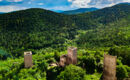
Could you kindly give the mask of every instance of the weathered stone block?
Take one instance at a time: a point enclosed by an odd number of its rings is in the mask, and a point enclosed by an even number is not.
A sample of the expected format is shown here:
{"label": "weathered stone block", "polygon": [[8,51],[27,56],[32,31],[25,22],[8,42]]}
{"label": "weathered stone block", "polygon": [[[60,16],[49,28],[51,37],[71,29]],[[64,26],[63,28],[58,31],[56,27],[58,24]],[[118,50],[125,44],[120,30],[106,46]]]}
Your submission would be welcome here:
{"label": "weathered stone block", "polygon": [[32,52],[30,51],[28,52],[24,52],[24,62],[25,68],[29,68],[33,66],[32,57]]}
{"label": "weathered stone block", "polygon": [[60,57],[60,61],[59,65],[62,67],[64,67],[66,65],[67,55],[63,55]]}
{"label": "weathered stone block", "polygon": [[73,47],[69,47],[68,50],[68,51],[67,64],[77,64],[77,48]]}
{"label": "weathered stone block", "polygon": [[116,59],[117,57],[116,56],[106,55],[105,53],[104,58],[104,62],[103,75],[103,80],[116,80]]}

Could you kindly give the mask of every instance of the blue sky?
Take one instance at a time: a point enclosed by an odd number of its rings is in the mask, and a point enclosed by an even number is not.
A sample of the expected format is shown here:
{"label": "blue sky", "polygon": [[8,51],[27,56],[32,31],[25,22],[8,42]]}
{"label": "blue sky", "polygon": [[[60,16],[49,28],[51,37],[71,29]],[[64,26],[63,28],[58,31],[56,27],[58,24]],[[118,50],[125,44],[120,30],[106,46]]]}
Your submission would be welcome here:
{"label": "blue sky", "polygon": [[66,10],[70,10],[78,8],[88,8],[93,7],[102,8],[112,6],[116,4],[126,2],[130,2],[130,0],[0,0],[0,12],[8,12],[20,10],[24,9],[33,8],[42,8],[55,11],[61,10],[65,11]]}

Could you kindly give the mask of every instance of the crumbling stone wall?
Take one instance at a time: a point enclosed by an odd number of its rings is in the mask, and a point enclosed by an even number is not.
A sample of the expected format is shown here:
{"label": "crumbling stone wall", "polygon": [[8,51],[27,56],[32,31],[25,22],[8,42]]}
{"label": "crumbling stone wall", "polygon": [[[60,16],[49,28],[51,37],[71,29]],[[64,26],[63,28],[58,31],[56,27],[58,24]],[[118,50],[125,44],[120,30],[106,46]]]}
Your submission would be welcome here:
{"label": "crumbling stone wall", "polygon": [[73,47],[69,47],[68,50],[68,51],[67,64],[77,64],[77,48]]}
{"label": "crumbling stone wall", "polygon": [[117,80],[116,77],[116,59],[117,57],[116,56],[106,55],[105,53],[104,58],[104,62],[103,75],[103,80]]}
{"label": "crumbling stone wall", "polygon": [[68,54],[66,55],[64,55],[60,57],[60,61],[59,65],[63,67],[66,65],[73,64],[77,64],[77,48],[71,47],[69,47],[67,51],[68,51]]}
{"label": "crumbling stone wall", "polygon": [[65,67],[67,58],[67,55],[62,55],[60,58],[60,63],[58,64],[62,67]]}
{"label": "crumbling stone wall", "polygon": [[31,51],[29,52],[24,52],[24,62],[25,68],[29,68],[33,66],[32,57],[32,52]]}

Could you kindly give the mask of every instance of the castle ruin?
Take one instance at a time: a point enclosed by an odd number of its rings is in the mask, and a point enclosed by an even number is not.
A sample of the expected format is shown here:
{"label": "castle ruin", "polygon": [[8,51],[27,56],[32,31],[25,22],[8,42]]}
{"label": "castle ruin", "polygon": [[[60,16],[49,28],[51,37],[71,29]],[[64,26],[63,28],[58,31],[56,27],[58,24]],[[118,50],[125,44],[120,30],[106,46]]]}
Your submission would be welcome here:
{"label": "castle ruin", "polygon": [[24,52],[24,64],[25,68],[29,68],[33,66],[32,57],[32,52],[30,51],[28,52]]}
{"label": "castle ruin", "polygon": [[103,75],[103,80],[117,80],[116,75],[116,61],[117,57],[116,56],[106,55],[105,53],[104,58],[104,62]]}
{"label": "castle ruin", "polygon": [[69,47],[67,51],[68,51],[68,54],[66,55],[62,55],[60,58],[60,60],[59,65],[63,67],[66,65],[72,64],[76,65],[74,64],[77,64],[77,48],[73,47]]}

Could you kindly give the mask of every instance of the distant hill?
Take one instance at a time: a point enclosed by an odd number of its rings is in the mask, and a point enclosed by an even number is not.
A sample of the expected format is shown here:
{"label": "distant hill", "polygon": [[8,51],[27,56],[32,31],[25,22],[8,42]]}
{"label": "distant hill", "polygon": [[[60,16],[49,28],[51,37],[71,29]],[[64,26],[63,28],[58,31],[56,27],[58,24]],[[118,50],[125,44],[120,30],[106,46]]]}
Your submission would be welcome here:
{"label": "distant hill", "polygon": [[76,27],[72,19],[69,17],[65,15],[50,11],[43,9],[36,8],[32,8],[32,9],[23,10],[9,13],[4,14],[0,14],[0,46],[1,46],[12,53],[13,53],[13,56],[15,56],[17,55],[14,53],[20,54],[19,51],[20,53],[22,49],[38,49],[50,47],[55,48],[63,45],[59,45],[57,44],[62,44],[64,43],[66,39],[73,39],[76,34],[75,29],[76,31]]}
{"label": "distant hill", "polygon": [[125,4],[130,5],[130,3],[128,2],[124,2],[126,3],[119,3],[119,6],[121,4]]}
{"label": "distant hill", "polygon": [[112,23],[121,19],[129,16],[130,14],[130,5],[128,4],[117,4],[117,5],[110,7],[108,7],[94,11],[93,12],[85,13],[74,15],[72,15],[74,20],[75,20],[76,25],[79,26],[81,26],[79,27],[85,29],[90,28],[94,28],[99,25],[96,25],[100,23],[103,24],[107,24]]}
{"label": "distant hill", "polygon": [[61,12],[64,14],[72,15],[73,14],[78,14],[83,13],[90,12],[98,10],[97,8],[79,8],[81,9],[72,10]]}
{"label": "distant hill", "polygon": [[51,10],[58,13],[62,13],[64,11],[62,10]]}
{"label": "distant hill", "polygon": [[4,14],[4,12],[0,12],[0,14]]}

